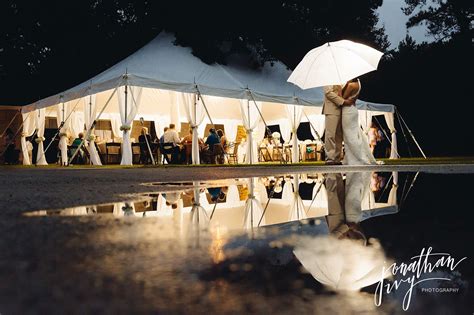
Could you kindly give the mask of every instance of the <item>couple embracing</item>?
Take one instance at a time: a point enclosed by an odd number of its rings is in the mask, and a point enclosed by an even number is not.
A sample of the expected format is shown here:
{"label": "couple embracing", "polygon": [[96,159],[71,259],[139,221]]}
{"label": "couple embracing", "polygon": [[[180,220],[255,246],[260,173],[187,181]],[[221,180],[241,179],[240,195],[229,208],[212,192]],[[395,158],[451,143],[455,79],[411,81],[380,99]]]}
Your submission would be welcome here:
{"label": "couple embracing", "polygon": [[[322,112],[325,116],[325,139],[326,165],[338,165],[342,164],[351,165],[358,165],[377,164],[371,152],[366,139],[359,125],[359,117],[355,102],[359,95],[361,87],[359,79],[353,79],[343,86],[339,85],[324,86],[324,103]],[[342,148],[342,142],[344,142],[344,158],[341,162]]]}

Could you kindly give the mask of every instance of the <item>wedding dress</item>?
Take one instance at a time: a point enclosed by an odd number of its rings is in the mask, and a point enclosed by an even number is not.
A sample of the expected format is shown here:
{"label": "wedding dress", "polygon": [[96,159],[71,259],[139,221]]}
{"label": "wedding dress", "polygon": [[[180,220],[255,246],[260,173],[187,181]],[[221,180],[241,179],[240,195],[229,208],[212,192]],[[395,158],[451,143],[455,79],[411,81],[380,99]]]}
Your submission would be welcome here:
{"label": "wedding dress", "polygon": [[[357,106],[344,106],[342,109],[342,123],[344,147],[344,155],[343,164],[348,165],[360,165],[375,164],[377,163],[370,150],[368,143],[368,141],[359,124],[359,116]],[[353,97],[357,97],[361,88],[360,82],[359,82],[357,91],[353,95]]]}

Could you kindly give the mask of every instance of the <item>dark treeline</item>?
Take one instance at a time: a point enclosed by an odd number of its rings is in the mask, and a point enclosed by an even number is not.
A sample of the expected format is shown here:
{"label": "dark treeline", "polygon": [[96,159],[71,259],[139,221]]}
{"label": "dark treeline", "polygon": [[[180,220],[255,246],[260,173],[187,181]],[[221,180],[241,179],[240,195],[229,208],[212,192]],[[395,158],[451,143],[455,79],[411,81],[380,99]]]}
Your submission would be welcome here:
{"label": "dark treeline", "polygon": [[396,51],[388,51],[389,44],[383,28],[376,27],[378,20],[375,10],[382,4],[382,0],[335,1],[329,0],[290,0],[221,2],[203,1],[133,1],[129,0],[33,1],[3,0],[0,6],[0,104],[26,104],[66,89],[89,78],[124,58],[148,42],[162,30],[173,32],[177,37],[177,44],[191,46],[194,54],[207,63],[226,63],[226,57],[233,53],[248,53],[250,62],[257,68],[265,61],[281,60],[290,68],[294,68],[307,51],[325,42],[345,38],[362,42],[387,52],[377,71],[363,77],[363,98],[370,101],[396,104],[430,155],[460,155],[473,154],[469,112],[473,102],[463,93],[470,90],[471,81],[469,77],[472,67],[472,4],[466,0],[447,1],[432,7],[419,0],[406,0],[406,12],[411,15],[410,26],[427,23],[429,31],[437,40],[431,44],[416,44],[408,37]]}

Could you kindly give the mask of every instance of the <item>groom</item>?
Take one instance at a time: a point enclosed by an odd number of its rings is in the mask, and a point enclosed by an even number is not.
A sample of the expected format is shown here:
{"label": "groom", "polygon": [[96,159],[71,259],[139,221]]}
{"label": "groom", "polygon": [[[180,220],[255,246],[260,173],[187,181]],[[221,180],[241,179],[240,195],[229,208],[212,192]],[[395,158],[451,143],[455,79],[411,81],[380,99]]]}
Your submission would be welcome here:
{"label": "groom", "polygon": [[325,115],[325,143],[326,165],[341,165],[342,142],[343,140],[342,121],[342,106],[350,106],[355,104],[355,99],[353,98],[344,99],[342,96],[342,86],[338,85],[324,86],[324,101],[322,113]]}

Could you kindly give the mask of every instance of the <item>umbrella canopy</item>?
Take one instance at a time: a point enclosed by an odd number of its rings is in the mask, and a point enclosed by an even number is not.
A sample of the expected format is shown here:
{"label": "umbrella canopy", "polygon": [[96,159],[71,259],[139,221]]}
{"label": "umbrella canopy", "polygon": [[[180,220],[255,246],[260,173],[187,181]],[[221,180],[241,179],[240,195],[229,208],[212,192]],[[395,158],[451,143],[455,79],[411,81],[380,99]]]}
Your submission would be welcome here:
{"label": "umbrella canopy", "polygon": [[383,53],[375,49],[365,45],[347,40],[341,40],[334,42],[330,42],[309,51],[292,73],[287,81],[305,89],[330,85],[341,85],[354,78],[363,74],[376,70]]}

